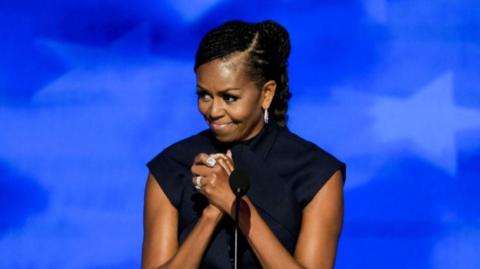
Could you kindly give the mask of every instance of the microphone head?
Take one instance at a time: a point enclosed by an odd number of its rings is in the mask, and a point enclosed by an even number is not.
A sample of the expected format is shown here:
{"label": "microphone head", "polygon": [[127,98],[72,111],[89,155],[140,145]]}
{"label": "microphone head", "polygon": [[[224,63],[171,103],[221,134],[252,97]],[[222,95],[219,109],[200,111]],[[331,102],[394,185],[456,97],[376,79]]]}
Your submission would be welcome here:
{"label": "microphone head", "polygon": [[247,193],[250,185],[250,179],[248,174],[245,170],[239,169],[235,169],[231,174],[229,180],[230,186],[234,194],[241,197]]}

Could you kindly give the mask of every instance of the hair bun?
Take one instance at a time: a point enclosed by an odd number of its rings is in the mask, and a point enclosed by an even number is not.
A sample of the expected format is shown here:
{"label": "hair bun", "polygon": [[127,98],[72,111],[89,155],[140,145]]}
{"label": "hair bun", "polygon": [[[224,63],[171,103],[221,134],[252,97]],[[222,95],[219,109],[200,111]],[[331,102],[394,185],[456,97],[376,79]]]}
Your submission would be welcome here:
{"label": "hair bun", "polygon": [[275,47],[278,52],[273,55],[277,55],[278,59],[276,59],[277,64],[281,66],[285,66],[289,57],[291,48],[290,41],[290,37],[288,31],[281,25],[271,20],[267,20],[257,24],[257,28],[261,38]]}

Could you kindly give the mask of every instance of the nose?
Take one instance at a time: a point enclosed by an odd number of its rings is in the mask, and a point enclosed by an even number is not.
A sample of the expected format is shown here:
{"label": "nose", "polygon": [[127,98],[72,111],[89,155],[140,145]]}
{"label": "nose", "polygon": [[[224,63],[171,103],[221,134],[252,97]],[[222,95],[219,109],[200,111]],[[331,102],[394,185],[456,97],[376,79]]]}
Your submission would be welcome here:
{"label": "nose", "polygon": [[223,104],[220,99],[221,98],[214,98],[211,104],[209,112],[209,117],[212,119],[216,119],[221,118],[224,114],[224,109]]}

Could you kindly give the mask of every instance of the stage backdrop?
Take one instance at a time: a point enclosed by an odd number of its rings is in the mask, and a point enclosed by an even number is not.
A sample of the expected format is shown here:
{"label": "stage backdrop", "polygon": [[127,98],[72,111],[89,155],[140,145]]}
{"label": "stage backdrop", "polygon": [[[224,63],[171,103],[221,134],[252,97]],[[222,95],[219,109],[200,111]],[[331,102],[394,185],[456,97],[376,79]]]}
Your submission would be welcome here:
{"label": "stage backdrop", "polygon": [[291,90],[290,129],[326,149],[347,163],[345,222],[338,253],[337,268],[480,268],[480,183],[480,4],[474,0],[435,0],[255,1],[198,0],[134,1],[85,0],[61,1],[6,0],[0,6],[0,268],[12,269],[35,268],[139,268],[141,252],[143,192],[147,174],[146,162],[172,142],[196,133],[206,127],[196,108],[195,79],[192,68],[195,48],[206,30],[228,19],[255,21],[271,18],[284,24],[291,33],[293,48],[290,64]]}

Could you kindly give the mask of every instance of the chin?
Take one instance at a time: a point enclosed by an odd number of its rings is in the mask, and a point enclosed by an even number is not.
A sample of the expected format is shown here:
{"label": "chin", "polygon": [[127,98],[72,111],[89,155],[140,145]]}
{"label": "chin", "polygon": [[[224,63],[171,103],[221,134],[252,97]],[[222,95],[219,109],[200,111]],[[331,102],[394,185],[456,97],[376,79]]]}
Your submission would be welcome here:
{"label": "chin", "polygon": [[241,140],[241,134],[237,128],[231,128],[220,130],[215,130],[214,128],[210,128],[216,139],[220,142],[225,143],[229,143],[236,142],[240,140]]}
{"label": "chin", "polygon": [[214,133],[215,138],[220,142],[225,143],[229,143],[237,141],[234,136],[228,135],[224,135],[224,134],[222,135]]}

